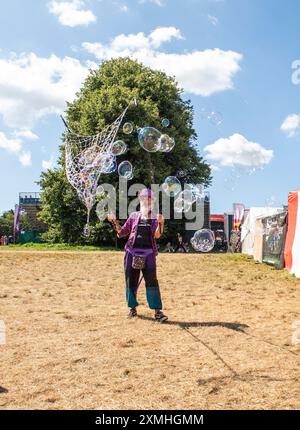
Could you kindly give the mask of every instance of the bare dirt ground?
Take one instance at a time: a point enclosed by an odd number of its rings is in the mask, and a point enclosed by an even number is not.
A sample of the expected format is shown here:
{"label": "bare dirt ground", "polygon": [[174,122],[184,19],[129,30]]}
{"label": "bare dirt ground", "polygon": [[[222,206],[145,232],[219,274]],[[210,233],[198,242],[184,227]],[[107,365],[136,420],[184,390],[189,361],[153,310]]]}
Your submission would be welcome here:
{"label": "bare dirt ground", "polygon": [[292,323],[300,317],[300,281],[280,271],[235,255],[159,255],[158,270],[165,308],[171,321],[164,325],[152,321],[152,313],[147,309],[143,284],[140,290],[140,318],[132,321],[126,319],[127,311],[124,299],[124,288],[122,264],[124,254],[109,252],[35,252],[1,251],[0,256],[0,319],[6,323],[7,344],[0,346],[0,409],[55,409],[59,408],[120,409],[156,408],[177,409],[250,409],[300,408],[300,346],[292,345]]}

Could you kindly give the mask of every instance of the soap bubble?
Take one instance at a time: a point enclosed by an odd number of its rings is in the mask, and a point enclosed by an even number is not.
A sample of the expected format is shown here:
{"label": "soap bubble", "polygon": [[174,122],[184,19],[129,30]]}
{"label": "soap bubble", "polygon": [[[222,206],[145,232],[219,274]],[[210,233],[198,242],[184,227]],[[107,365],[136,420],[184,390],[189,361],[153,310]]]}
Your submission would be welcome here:
{"label": "soap bubble", "polygon": [[196,201],[192,192],[190,189],[185,189],[179,193],[174,203],[174,211],[178,213],[184,212],[188,212],[192,206],[192,204]]}
{"label": "soap bubble", "polygon": [[129,122],[128,122],[124,124],[123,128],[123,132],[128,135],[131,134],[132,134],[132,133],[134,129],[133,124]]}
{"label": "soap bubble", "polygon": [[175,140],[166,134],[162,134],[159,140],[160,142],[160,151],[163,152],[171,152],[175,145]]}
{"label": "soap bubble", "polygon": [[99,185],[97,188],[96,192],[96,196],[100,197],[104,195],[103,194],[105,193],[105,191],[102,185]]}
{"label": "soap bubble", "polygon": [[160,150],[160,141],[161,133],[156,129],[152,127],[145,127],[140,130],[138,137],[138,140],[141,147],[148,152],[156,152]]}
{"label": "soap bubble", "polygon": [[223,121],[223,117],[221,113],[216,111],[213,111],[208,114],[208,118],[213,125],[217,125],[217,126],[221,125]]}
{"label": "soap bubble", "polygon": [[181,200],[188,202],[186,203],[192,205],[196,200],[195,194],[193,193],[191,189],[187,188],[186,187],[178,196],[178,198],[183,199]]}
{"label": "soap bubble", "polygon": [[166,178],[162,186],[163,191],[169,196],[172,197],[176,196],[181,190],[181,184],[179,180],[174,176],[170,176]]}
{"label": "soap bubble", "polygon": [[186,200],[183,200],[181,194],[183,193],[180,193],[179,198],[178,196],[174,202],[174,211],[177,213],[188,212],[190,209],[192,205],[192,203]]}
{"label": "soap bubble", "polygon": [[133,171],[130,176],[127,177],[127,179],[128,181],[133,179],[134,178]]}
{"label": "soap bubble", "polygon": [[180,170],[179,172],[178,170],[177,176],[180,178],[184,178],[187,174],[188,173],[182,170]]}
{"label": "soap bubble", "polygon": [[127,145],[122,140],[118,140],[120,141],[117,141],[112,144],[111,151],[110,151],[113,156],[119,156],[125,153],[127,149]]}
{"label": "soap bubble", "polygon": [[88,225],[86,225],[84,229],[83,234],[85,237],[89,237],[91,235],[91,231]]}
{"label": "soap bubble", "polygon": [[91,164],[87,164],[89,165],[85,165],[82,170],[83,174],[85,174],[89,173],[93,171],[95,166]]}
{"label": "soap bubble", "polygon": [[128,161],[123,161],[119,166],[118,170],[119,176],[126,179],[130,179],[131,178],[133,173],[133,169],[132,164]]}
{"label": "soap bubble", "polygon": [[207,229],[203,229],[196,232],[190,242],[194,249],[197,251],[206,253],[211,251],[214,247],[215,243],[215,239],[214,234],[211,230]]}
{"label": "soap bubble", "polygon": [[117,165],[116,160],[114,156],[108,153],[103,153],[105,154],[102,154],[100,166],[100,172],[104,174],[107,174],[112,173],[117,170]]}
{"label": "soap bubble", "polygon": [[204,196],[204,193],[203,188],[201,185],[189,184],[188,186],[191,193],[192,202],[194,203],[194,202],[203,200]]}
{"label": "soap bubble", "polygon": [[278,201],[276,196],[272,195],[274,196],[272,196],[265,200],[265,206],[268,207],[279,207],[280,205]]}
{"label": "soap bubble", "polygon": [[164,128],[165,128],[169,127],[170,123],[170,120],[166,118],[165,118],[163,119],[162,119],[161,123]]}
{"label": "soap bubble", "polygon": [[203,106],[200,110],[200,116],[202,119],[206,119],[210,121],[211,123],[212,124],[217,126],[221,125],[223,121],[223,117],[222,113],[214,110],[211,111],[204,107]]}

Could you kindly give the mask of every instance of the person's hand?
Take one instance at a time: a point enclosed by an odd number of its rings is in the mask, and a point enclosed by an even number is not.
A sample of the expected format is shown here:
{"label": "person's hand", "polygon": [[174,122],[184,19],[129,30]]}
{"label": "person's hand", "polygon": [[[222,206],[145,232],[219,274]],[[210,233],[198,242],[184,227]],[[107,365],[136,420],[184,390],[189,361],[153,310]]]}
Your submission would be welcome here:
{"label": "person's hand", "polygon": [[162,214],[158,214],[157,216],[157,220],[159,224],[163,224],[165,220],[164,216]]}
{"label": "person's hand", "polygon": [[114,224],[115,224],[116,220],[116,216],[112,213],[110,213],[109,215],[108,213],[107,219],[108,221]]}

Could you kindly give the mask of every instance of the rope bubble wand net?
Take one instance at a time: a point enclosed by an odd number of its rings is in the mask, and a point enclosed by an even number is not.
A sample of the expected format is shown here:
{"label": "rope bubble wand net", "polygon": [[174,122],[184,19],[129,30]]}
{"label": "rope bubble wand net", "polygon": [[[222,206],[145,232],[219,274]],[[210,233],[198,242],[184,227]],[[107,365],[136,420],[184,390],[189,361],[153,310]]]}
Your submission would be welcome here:
{"label": "rope bubble wand net", "polygon": [[89,235],[90,212],[95,204],[98,184],[101,174],[111,173],[115,170],[116,162],[116,158],[112,150],[118,131],[130,105],[131,104],[137,105],[136,99],[133,99],[117,119],[111,124],[105,127],[100,133],[90,136],[84,136],[77,134],[70,129],[62,116],[66,129],[65,138],[65,160],[66,174],[68,181],[76,191],[80,199],[87,208],[87,223],[85,229],[85,234]]}

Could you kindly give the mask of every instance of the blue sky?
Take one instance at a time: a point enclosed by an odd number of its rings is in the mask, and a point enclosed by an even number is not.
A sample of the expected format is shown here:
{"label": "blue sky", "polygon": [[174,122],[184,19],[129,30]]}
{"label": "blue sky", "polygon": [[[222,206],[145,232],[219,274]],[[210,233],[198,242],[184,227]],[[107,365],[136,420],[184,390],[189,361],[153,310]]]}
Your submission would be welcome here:
{"label": "blue sky", "polygon": [[[194,124],[198,134],[198,150],[213,166],[213,184],[210,188],[213,212],[223,212],[232,208],[232,202],[244,202],[246,206],[282,205],[286,203],[288,192],[299,187],[300,129],[300,30],[299,26],[300,4],[297,0],[80,0],[11,0],[1,4],[0,30],[0,212],[9,209],[17,202],[19,191],[38,191],[37,181],[42,170],[51,167],[55,161],[63,129],[59,117],[64,108],[66,99],[71,100],[85,77],[89,67],[94,67],[104,59],[128,53],[146,64],[174,74],[185,91],[184,97],[191,99],[195,109]],[[216,124],[215,118],[222,120],[220,124]]]}

